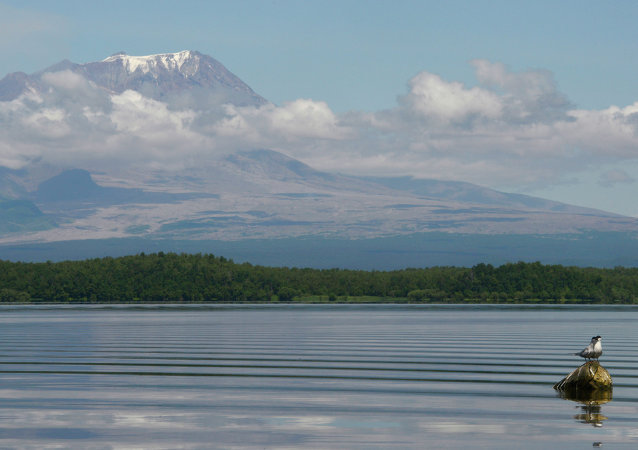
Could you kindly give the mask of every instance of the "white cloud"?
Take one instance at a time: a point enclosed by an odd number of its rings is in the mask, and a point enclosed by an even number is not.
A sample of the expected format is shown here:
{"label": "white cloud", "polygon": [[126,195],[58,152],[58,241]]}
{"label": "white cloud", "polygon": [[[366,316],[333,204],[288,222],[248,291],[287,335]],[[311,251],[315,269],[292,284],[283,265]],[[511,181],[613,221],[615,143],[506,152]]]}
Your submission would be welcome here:
{"label": "white cloud", "polygon": [[36,159],[68,166],[148,164],[154,167],[177,168],[199,165],[202,159],[239,149],[271,148],[300,159],[320,169],[358,174],[399,175],[469,181],[494,187],[544,186],[566,182],[584,171],[606,167],[600,182],[606,185],[636,182],[616,165],[638,160],[638,103],[624,107],[613,106],[603,110],[576,110],[557,88],[551,73],[541,70],[510,72],[504,64],[474,60],[478,85],[470,87],[425,71],[409,80],[406,93],[399,97],[396,107],[384,111],[335,114],[325,102],[300,98],[280,105],[242,106],[224,105],[206,109],[166,103],[150,99],[135,91],[113,94],[97,87],[79,75],[66,70],[41,77],[44,88],[39,94],[28,93],[10,102],[0,102],[0,165],[17,169]]}
{"label": "white cloud", "polygon": [[169,135],[176,134],[185,139],[189,138],[189,126],[194,118],[194,113],[188,110],[180,111],[170,111],[166,104],[143,96],[136,91],[128,90],[121,94],[111,96],[113,107],[110,118],[116,128],[116,132],[134,134],[143,139],[160,142]]}
{"label": "white cloud", "polygon": [[604,110],[593,111],[583,110],[570,111],[570,115],[574,116],[575,121],[569,124],[565,124],[561,129],[569,138],[571,143],[589,156],[602,158],[609,160],[636,159],[638,154],[638,102],[623,108],[613,106]]}
{"label": "white cloud", "polygon": [[257,143],[266,141],[275,144],[279,141],[291,142],[307,139],[317,139],[340,140],[351,135],[351,130],[339,124],[337,116],[333,113],[325,102],[318,102],[308,99],[299,99],[280,106],[269,104],[258,106],[250,106],[240,107],[226,104],[226,117],[214,125],[214,132],[222,136],[245,137],[248,141]]}
{"label": "white cloud", "polygon": [[90,82],[80,75],[68,70],[58,72],[46,73],[42,75],[41,79],[44,83],[60,90],[67,95],[76,96],[83,94],[91,93],[92,91],[91,87],[94,86]]}
{"label": "white cloud", "polygon": [[458,82],[446,82],[436,75],[426,72],[422,72],[409,81],[410,91],[402,100],[406,107],[416,114],[421,115],[427,120],[433,120],[436,125],[443,123],[451,123],[455,124],[464,123],[474,117],[493,119],[498,118],[502,111],[502,105],[498,96],[491,92],[477,87],[468,89]]}
{"label": "white cloud", "polygon": [[196,114],[188,110],[170,110],[166,104],[145,97],[134,91],[126,91],[118,95],[113,95],[97,87],[80,76],[69,71],[63,71],[42,76],[43,88],[40,94],[28,93],[10,102],[0,102],[0,160],[6,167],[19,168],[36,159],[57,165],[81,167],[99,167],[106,162],[112,165],[141,164],[162,165],[169,167],[183,167],[185,160],[202,154],[214,147],[205,136],[191,129]]}
{"label": "white cloud", "polygon": [[28,116],[24,117],[23,122],[24,126],[31,132],[41,138],[50,139],[58,139],[67,136],[70,132],[70,128],[66,121],[67,114],[63,109],[57,108],[44,108]]}
{"label": "white cloud", "polygon": [[24,157],[21,153],[19,148],[11,145],[3,139],[4,140],[0,140],[0,166],[9,168],[10,169],[21,169],[24,165]]}
{"label": "white cloud", "polygon": [[331,168],[327,154],[310,161],[325,169],[346,168],[350,172],[385,174],[464,180],[486,185],[507,188],[533,187],[566,182],[582,171],[600,166],[604,162],[611,163],[638,158],[637,113],[638,103],[625,108],[611,107],[606,110],[576,110],[557,88],[550,72],[539,70],[511,73],[504,65],[483,60],[474,60],[479,86],[469,87],[457,82],[450,82],[428,72],[422,72],[409,81],[407,94],[401,97],[395,109],[373,113],[353,113],[343,119],[347,125],[359,131],[359,139],[349,143],[349,151],[335,150]]}

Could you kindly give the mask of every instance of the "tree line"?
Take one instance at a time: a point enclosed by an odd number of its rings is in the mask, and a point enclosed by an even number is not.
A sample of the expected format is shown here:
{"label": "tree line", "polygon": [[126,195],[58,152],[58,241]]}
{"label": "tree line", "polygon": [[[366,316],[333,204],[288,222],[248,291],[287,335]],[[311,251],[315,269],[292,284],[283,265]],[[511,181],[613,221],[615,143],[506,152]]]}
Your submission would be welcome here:
{"label": "tree line", "polygon": [[229,259],[209,254],[180,254],[159,252],[114,258],[110,257],[76,261],[33,263],[0,261],[0,302],[77,302],[100,303],[131,302],[254,302],[318,300],[331,301],[349,301],[363,297],[382,301],[508,303],[638,303],[638,268],[617,267],[612,269],[569,267],[536,263],[509,263],[496,267],[489,264],[479,264],[472,267],[437,267],[388,271],[368,271],[336,269],[278,268],[236,263]]}

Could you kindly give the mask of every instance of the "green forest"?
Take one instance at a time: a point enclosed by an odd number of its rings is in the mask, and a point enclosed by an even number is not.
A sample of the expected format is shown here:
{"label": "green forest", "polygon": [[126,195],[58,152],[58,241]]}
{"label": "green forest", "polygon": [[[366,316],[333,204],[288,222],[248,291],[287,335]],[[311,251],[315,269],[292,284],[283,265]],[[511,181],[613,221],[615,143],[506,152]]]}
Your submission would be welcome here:
{"label": "green forest", "polygon": [[392,271],[364,271],[337,269],[279,268],[236,263],[229,259],[209,254],[180,254],[159,252],[114,258],[109,257],[77,261],[34,263],[0,261],[0,302],[114,303],[149,302],[154,303],[207,302],[341,302],[504,303],[603,303],[638,304],[638,268],[600,269],[518,262],[495,267],[488,264],[479,264],[472,267],[439,267],[407,269]]}

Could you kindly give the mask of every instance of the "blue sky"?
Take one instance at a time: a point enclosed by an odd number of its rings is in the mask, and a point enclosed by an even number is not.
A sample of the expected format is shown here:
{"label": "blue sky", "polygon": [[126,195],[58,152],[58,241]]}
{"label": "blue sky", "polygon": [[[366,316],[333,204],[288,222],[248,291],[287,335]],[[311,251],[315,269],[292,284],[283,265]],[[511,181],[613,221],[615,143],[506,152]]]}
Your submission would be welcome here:
{"label": "blue sky", "polygon": [[[276,106],[302,99],[324,102],[333,114],[352,128],[348,111],[363,116],[397,109],[417,95],[415,77],[424,72],[438,76],[447,88],[459,82],[467,94],[475,86],[500,95],[515,84],[499,85],[493,77],[478,79],[476,59],[502,65],[509,74],[536,76],[552,86],[551,96],[565,100],[564,110],[601,111],[613,106],[623,109],[638,101],[638,3],[631,1],[393,1],[265,1],[111,1],[107,2],[0,0],[0,76],[17,71],[33,72],[66,58],[79,63],[101,60],[118,51],[139,55],[194,49],[214,57]],[[626,136],[621,138],[622,151],[599,149],[584,149],[572,138],[542,152],[540,140],[535,136],[537,144],[522,153],[521,165],[534,166],[534,174],[498,178],[480,168],[513,156],[484,151],[482,159],[474,155],[470,165],[460,167],[459,140],[436,148],[457,149],[457,157],[434,161],[430,145],[428,156],[443,178],[463,178],[485,185],[638,216],[638,203],[633,199],[638,175],[636,151]],[[367,162],[357,171],[355,157],[345,165],[332,158],[288,150],[291,154],[324,169],[346,167],[351,172],[381,172]],[[415,137],[396,139],[397,145],[415,146]],[[624,125],[632,121],[633,110],[623,110]],[[571,152],[556,160],[546,155],[559,151]],[[517,143],[529,138],[530,128],[517,136]],[[496,168],[515,172],[516,162]],[[554,126],[553,133],[579,133]],[[464,146],[472,146],[470,137],[464,129]],[[339,150],[342,154],[356,147],[352,142]],[[399,164],[389,175],[402,174]],[[590,118],[588,123],[599,123],[606,119]],[[503,128],[499,147],[509,129]],[[374,137],[368,134],[362,142],[370,142]],[[542,177],[543,164],[550,173]]]}
{"label": "blue sky", "polygon": [[337,112],[353,109],[375,110],[392,106],[409,78],[424,70],[468,84],[476,83],[469,61],[478,58],[502,62],[514,70],[543,68],[552,71],[560,89],[578,106],[585,108],[603,108],[611,105],[624,106],[638,99],[638,26],[638,3],[631,1],[598,2],[586,1],[349,1],[267,1],[105,1],[0,1],[17,12],[25,23],[37,23],[12,42],[3,37],[0,75],[19,70],[29,73],[64,59],[80,63],[99,60],[121,50],[138,55],[193,49],[214,56],[262,95],[275,103],[302,97],[324,100]]}

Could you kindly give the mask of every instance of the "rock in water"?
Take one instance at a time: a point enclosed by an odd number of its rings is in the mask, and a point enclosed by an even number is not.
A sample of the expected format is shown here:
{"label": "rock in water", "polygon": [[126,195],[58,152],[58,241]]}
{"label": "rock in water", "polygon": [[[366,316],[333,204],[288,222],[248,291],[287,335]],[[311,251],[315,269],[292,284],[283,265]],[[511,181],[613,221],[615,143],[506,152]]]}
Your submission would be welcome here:
{"label": "rock in water", "polygon": [[608,390],[612,388],[612,379],[608,371],[596,361],[589,361],[576,369],[566,377],[554,385],[554,389],[564,392],[567,391],[573,392],[578,391],[585,391]]}

